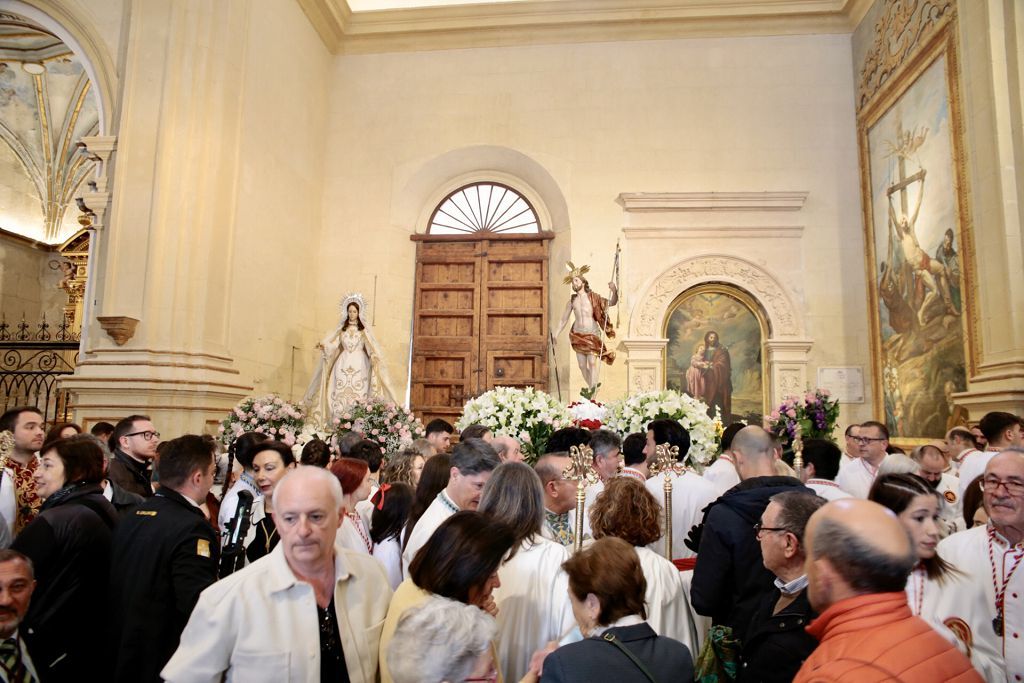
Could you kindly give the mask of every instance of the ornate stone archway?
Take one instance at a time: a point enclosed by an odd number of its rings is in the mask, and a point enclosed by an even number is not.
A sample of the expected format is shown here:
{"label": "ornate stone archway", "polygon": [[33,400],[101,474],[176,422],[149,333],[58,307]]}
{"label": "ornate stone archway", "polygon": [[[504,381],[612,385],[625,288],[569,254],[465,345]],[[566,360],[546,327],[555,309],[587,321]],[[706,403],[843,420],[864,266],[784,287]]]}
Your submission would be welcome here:
{"label": "ornate stone archway", "polygon": [[813,342],[806,338],[803,316],[790,295],[775,277],[762,266],[733,255],[709,254],[687,258],[659,274],[643,287],[630,316],[629,337],[621,342],[628,354],[627,366],[629,393],[639,393],[664,388],[665,349],[669,340],[662,336],[663,325],[670,306],[677,296],[694,286],[713,282],[731,284],[748,292],[762,308],[767,318],[769,327],[764,356],[768,364],[769,400],[774,405],[785,396],[803,392],[807,386],[807,369],[809,352]]}

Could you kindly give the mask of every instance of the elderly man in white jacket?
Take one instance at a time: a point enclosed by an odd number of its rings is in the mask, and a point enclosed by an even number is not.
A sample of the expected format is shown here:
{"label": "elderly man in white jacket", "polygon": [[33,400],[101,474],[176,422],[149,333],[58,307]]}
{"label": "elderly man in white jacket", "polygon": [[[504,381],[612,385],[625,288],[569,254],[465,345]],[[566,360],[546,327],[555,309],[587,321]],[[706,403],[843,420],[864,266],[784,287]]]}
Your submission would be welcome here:
{"label": "elderly man in white jacket", "polygon": [[280,544],[267,556],[204,590],[182,635],[180,645],[160,675],[172,683],[203,683],[221,681],[259,682],[340,680],[344,668],[351,683],[373,683],[377,676],[379,638],[392,593],[382,566],[373,558],[336,548],[335,539],[341,517],[342,491],[338,480],[326,470],[302,465],[279,481],[273,503],[277,529],[281,536]]}

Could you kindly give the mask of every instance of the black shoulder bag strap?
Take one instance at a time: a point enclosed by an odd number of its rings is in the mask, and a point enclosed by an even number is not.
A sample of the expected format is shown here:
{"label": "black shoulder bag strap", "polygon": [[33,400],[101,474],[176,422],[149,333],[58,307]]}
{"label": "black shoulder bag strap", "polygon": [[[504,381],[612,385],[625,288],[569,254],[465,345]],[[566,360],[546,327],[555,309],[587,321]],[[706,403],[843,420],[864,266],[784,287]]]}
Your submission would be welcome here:
{"label": "black shoulder bag strap", "polygon": [[658,683],[653,675],[645,665],[627,648],[617,639],[613,633],[606,632],[602,637],[602,639],[614,645],[634,663],[651,683]]}

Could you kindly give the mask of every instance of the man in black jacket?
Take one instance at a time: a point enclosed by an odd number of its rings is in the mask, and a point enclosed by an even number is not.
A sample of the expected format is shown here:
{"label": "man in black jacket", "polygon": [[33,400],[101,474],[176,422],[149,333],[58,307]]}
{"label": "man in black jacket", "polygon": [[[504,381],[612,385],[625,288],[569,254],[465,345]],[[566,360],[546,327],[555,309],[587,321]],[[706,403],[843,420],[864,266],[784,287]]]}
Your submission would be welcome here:
{"label": "man in black jacket", "polygon": [[775,475],[774,443],[771,435],[759,426],[748,426],[738,432],[731,444],[741,482],[705,509],[696,564],[691,587],[691,603],[698,613],[712,618],[713,624],[731,627],[734,636],[741,640],[765,594],[773,590],[774,576],[764,565],[754,526],[759,521],[771,497],[782,492],[796,490],[812,493],[795,478]]}
{"label": "man in black jacket", "polygon": [[180,636],[202,591],[216,580],[219,549],[215,530],[205,518],[200,507],[213,483],[215,463],[210,446],[199,436],[185,435],[166,444],[157,465],[160,489],[121,521],[114,538],[111,584],[112,607],[115,623],[112,644],[116,650],[115,681],[160,681],[159,673],[178,647]]}
{"label": "man in black jacket", "polygon": [[761,518],[756,534],[760,544],[764,564],[776,577],[774,590],[765,595],[744,639],[737,679],[738,683],[788,683],[792,681],[803,662],[817,645],[817,640],[804,629],[817,615],[810,605],[807,595],[806,555],[804,541],[804,534],[809,517],[827,501],[816,495],[788,491],[773,496]]}
{"label": "man in black jacket", "polygon": [[108,467],[107,478],[125,490],[146,498],[154,495],[151,483],[151,464],[156,455],[160,435],[155,428],[149,417],[144,415],[131,415],[119,421],[110,439],[109,445],[113,455]]}

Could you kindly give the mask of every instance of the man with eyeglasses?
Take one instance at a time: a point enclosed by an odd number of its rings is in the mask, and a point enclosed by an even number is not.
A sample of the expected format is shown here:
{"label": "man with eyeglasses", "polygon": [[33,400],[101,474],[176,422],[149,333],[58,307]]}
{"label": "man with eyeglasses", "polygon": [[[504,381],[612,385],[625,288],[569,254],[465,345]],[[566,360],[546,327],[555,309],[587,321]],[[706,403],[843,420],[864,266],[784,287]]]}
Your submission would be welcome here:
{"label": "man with eyeglasses", "polygon": [[775,575],[775,590],[767,593],[761,603],[742,646],[737,683],[787,683],[792,680],[804,660],[817,647],[817,641],[804,629],[817,614],[812,610],[807,597],[806,553],[803,538],[807,522],[813,513],[826,503],[825,499],[811,493],[789,491],[773,495],[754,530],[760,545],[764,566]]}
{"label": "man with eyeglasses", "polygon": [[131,415],[119,421],[110,440],[110,447],[114,454],[108,469],[108,478],[122,489],[147,498],[154,494],[151,482],[151,464],[156,455],[161,436],[147,415]]}
{"label": "man with eyeglasses", "polygon": [[967,454],[962,460],[959,471],[961,496],[966,487],[977,477],[983,474],[987,465],[998,451],[1011,447],[1021,447],[1024,443],[1024,420],[1011,413],[999,411],[992,411],[982,417],[978,425],[987,441],[987,448],[983,451],[977,451]]}
{"label": "man with eyeglasses", "polygon": [[1024,449],[1014,446],[1004,449],[989,461],[981,484],[985,509],[990,513],[988,524],[954,534],[938,544],[938,554],[970,577],[969,585],[975,590],[942,591],[940,599],[944,602],[945,613],[952,614],[972,636],[975,647],[991,651],[997,659],[1002,654],[1002,665],[1007,681],[1024,681],[1024,573],[1020,567],[1024,560]]}
{"label": "man with eyeglasses", "polygon": [[860,425],[854,438],[860,450],[860,457],[841,468],[835,480],[841,489],[858,498],[866,499],[877,474],[879,467],[886,458],[889,444],[889,430],[883,423],[870,421]]}

